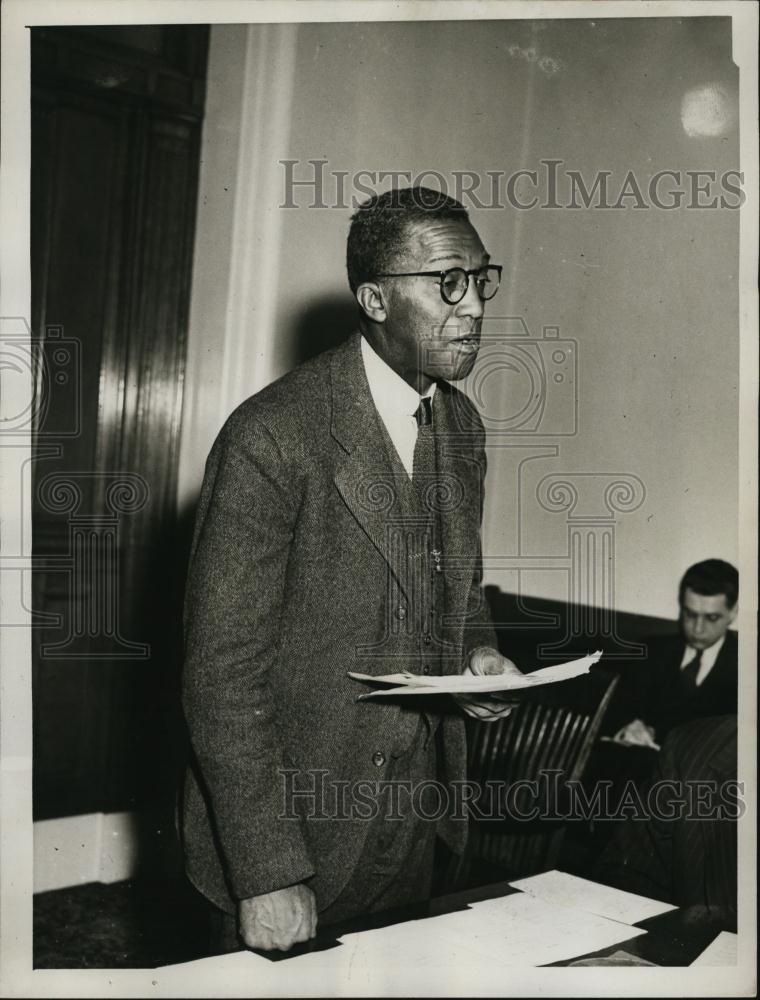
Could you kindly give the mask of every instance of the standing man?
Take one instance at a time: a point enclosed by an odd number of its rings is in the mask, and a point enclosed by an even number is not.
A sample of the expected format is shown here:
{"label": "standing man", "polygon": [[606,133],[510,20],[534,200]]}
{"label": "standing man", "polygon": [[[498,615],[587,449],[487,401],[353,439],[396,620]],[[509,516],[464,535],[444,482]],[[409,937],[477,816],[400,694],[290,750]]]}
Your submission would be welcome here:
{"label": "standing man", "polygon": [[709,559],[691,566],[686,572],[679,585],[680,634],[650,641],[647,662],[635,668],[637,692],[633,696],[640,717],[632,720],[617,733],[616,741],[657,749],[672,728],[697,718],[734,714],[737,710],[738,682],[737,633],[728,630],[738,614],[739,573],[733,565],[720,559]]}
{"label": "standing man", "polygon": [[[347,242],[348,279],[359,308],[359,329],[347,342],[296,369],[239,406],[225,424],[209,457],[198,511],[186,600],[186,661],[182,694],[195,758],[186,783],[184,822],[185,861],[190,879],[221,913],[249,947],[285,949],[314,935],[317,921],[330,922],[428,897],[436,832],[456,851],[463,850],[467,822],[434,809],[417,790],[446,789],[465,776],[466,752],[462,709],[484,721],[508,715],[510,705],[495,697],[437,703],[414,697],[357,701],[363,689],[347,672],[440,674],[517,672],[498,651],[481,590],[480,526],[485,468],[484,429],[469,399],[450,384],[470,373],[478,352],[484,303],[496,293],[500,277],[460,202],[428,189],[410,187],[374,196],[354,214]],[[389,813],[374,801],[364,810],[351,808],[356,793],[388,786],[403,783],[412,792]]]}

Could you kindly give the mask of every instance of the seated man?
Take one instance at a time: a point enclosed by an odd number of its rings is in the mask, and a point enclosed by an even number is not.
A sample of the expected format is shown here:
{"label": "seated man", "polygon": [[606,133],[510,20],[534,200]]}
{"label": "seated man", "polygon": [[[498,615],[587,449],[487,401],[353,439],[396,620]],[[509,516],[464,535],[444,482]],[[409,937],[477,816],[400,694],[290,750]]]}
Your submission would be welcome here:
{"label": "seated man", "polygon": [[640,798],[649,805],[647,817],[631,816],[619,829],[601,855],[592,877],[621,889],[688,908],[690,918],[736,930],[737,866],[737,819],[743,812],[737,785],[737,718],[735,714],[697,720],[675,728],[665,740],[649,782]]}
{"label": "seated man", "polygon": [[668,732],[676,726],[696,718],[729,714],[737,712],[737,634],[728,630],[736,617],[738,596],[738,572],[730,563],[716,559],[710,559],[691,566],[684,575],[679,586],[680,634],[649,640],[647,663],[633,668],[633,684],[629,686],[629,717],[637,715],[617,732],[615,741],[658,749]]}

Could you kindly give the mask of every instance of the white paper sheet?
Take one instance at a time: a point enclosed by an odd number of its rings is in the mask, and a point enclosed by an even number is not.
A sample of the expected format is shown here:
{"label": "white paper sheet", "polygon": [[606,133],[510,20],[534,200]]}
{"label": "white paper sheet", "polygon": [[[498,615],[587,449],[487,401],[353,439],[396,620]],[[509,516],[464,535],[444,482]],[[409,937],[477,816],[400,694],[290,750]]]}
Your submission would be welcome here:
{"label": "white paper sheet", "polygon": [[523,893],[515,893],[508,896],[475,904],[470,909],[388,928],[348,935],[341,940],[347,946],[351,946],[355,961],[365,965],[364,960],[371,952],[375,961],[396,964],[409,962],[430,967],[453,966],[467,956],[470,962],[496,962],[506,967],[534,967],[569,959],[637,937],[647,932],[592,914],[557,906]]}
{"label": "white paper sheet", "polygon": [[727,966],[737,966],[737,934],[723,931],[714,940],[691,964],[695,966],[708,966],[712,967]]}
{"label": "white paper sheet", "polygon": [[585,657],[540,669],[529,674],[463,675],[430,676],[405,673],[378,676],[352,672],[347,675],[355,680],[373,683],[383,683],[395,685],[390,688],[376,690],[359,695],[361,699],[394,695],[461,694],[490,693],[508,691],[516,691],[536,686],[568,680],[588,672],[591,666],[600,660],[602,652],[598,651]]}
{"label": "white paper sheet", "polygon": [[546,902],[588,912],[630,925],[674,909],[673,905],[603,885],[561,871],[554,870],[512,882],[512,886]]}

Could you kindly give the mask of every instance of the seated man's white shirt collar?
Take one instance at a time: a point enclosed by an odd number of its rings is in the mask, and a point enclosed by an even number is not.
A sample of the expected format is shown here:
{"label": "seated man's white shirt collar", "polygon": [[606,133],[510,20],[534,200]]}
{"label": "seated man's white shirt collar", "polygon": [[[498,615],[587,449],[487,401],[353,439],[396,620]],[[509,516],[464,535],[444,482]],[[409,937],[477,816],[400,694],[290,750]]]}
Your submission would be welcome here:
{"label": "seated man's white shirt collar", "polygon": [[[722,647],[725,641],[725,634],[721,639],[703,651],[699,670],[696,679],[696,685],[700,686],[710,672],[716,661]],[[685,668],[696,656],[697,652],[693,647],[686,645],[681,664],[681,669]]]}
{"label": "seated man's white shirt collar", "polygon": [[[422,397],[377,354],[363,335],[361,341],[361,353],[372,399],[393,444],[408,475],[412,476],[414,451],[417,435],[417,426],[415,415]],[[424,395],[432,398],[437,387],[434,382]]]}

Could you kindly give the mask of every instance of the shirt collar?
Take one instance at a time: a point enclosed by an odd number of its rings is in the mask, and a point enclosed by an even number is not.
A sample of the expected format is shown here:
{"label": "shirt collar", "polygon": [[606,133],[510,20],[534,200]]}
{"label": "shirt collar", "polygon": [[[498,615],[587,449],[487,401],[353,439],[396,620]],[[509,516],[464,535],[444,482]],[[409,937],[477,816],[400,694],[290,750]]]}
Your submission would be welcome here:
{"label": "shirt collar", "polygon": [[[419,406],[421,395],[389,366],[370,345],[366,338],[361,336],[361,350],[367,377],[374,402],[380,412],[391,412],[396,416],[414,416]],[[436,389],[435,380],[422,396],[434,397]]]}
{"label": "shirt collar", "polygon": [[[703,650],[700,665],[700,676],[704,676],[713,666],[721,650],[726,638],[725,633],[723,637],[711,646]],[[684,666],[691,662],[697,654],[697,650],[686,644],[681,666]]]}

